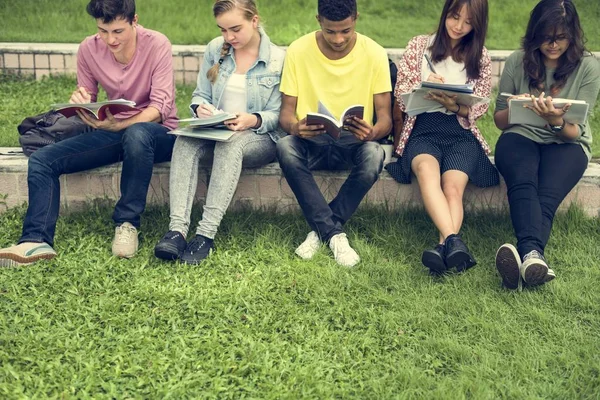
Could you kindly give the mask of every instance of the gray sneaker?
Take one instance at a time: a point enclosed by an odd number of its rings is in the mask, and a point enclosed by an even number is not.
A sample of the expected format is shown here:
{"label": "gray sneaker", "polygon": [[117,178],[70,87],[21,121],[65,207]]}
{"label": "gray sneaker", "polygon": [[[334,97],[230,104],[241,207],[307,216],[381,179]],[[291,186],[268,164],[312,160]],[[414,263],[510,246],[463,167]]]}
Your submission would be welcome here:
{"label": "gray sneaker", "polygon": [[134,226],[128,222],[126,222],[115,228],[115,235],[112,244],[112,251],[113,255],[123,258],[131,258],[136,254],[139,245],[138,232]]}
{"label": "gray sneaker", "polygon": [[524,281],[530,286],[536,286],[553,279],[554,278],[546,279],[549,272],[549,268],[543,255],[536,250],[533,250],[524,255],[521,267],[521,275]]}

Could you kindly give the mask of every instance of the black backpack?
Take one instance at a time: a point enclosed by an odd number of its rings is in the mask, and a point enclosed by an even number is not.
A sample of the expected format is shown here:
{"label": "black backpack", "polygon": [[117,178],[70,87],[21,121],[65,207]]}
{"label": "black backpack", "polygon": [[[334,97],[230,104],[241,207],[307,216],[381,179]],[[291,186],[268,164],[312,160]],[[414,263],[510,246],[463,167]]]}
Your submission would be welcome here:
{"label": "black backpack", "polygon": [[77,116],[67,118],[55,111],[50,111],[45,113],[25,118],[17,128],[20,135],[19,140],[24,153],[28,157],[39,148],[67,139],[92,130],[92,128],[87,125]]}

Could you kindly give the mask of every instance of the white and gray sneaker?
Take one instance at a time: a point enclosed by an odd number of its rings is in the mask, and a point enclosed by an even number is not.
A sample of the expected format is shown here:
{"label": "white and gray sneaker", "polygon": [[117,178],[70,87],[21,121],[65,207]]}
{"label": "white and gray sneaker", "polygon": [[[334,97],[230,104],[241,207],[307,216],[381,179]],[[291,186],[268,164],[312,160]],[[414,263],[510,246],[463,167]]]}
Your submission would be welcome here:
{"label": "white and gray sneaker", "polygon": [[25,242],[6,248],[0,249],[0,267],[8,267],[28,265],[40,260],[54,258],[57,254],[53,248],[48,244],[44,242],[40,243],[34,242]]}
{"label": "white and gray sneaker", "polygon": [[554,277],[554,271],[552,271],[552,277],[547,277],[550,270],[543,255],[536,250],[533,250],[523,256],[523,262],[520,269],[523,280],[530,286],[534,286],[542,284],[553,279]]}
{"label": "white and gray sneaker", "polygon": [[356,252],[349,244],[347,237],[345,233],[340,233],[335,235],[330,239],[329,246],[333,253],[336,261],[340,265],[348,267],[352,267],[357,264],[360,260],[359,256]]}
{"label": "white and gray sneaker", "polygon": [[307,236],[304,242],[297,247],[294,253],[301,258],[307,260],[312,258],[317,252],[321,248],[322,243],[318,235],[315,231],[311,231]]}
{"label": "white and gray sneaker", "polygon": [[115,228],[115,235],[112,244],[112,251],[113,255],[123,258],[131,258],[136,254],[139,244],[137,229],[129,222],[126,222]]}

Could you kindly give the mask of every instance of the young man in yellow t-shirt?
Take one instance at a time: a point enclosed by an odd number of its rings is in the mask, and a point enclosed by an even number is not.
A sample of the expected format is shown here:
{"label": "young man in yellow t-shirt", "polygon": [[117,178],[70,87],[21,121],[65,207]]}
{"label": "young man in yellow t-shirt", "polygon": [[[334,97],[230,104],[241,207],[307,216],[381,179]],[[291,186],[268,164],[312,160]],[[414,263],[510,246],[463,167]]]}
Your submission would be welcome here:
{"label": "young man in yellow t-shirt", "polygon": [[[355,27],[358,16],[355,0],[318,0],[318,19],[321,29],[299,38],[290,45],[287,51],[280,88],[283,94],[279,125],[290,134],[277,142],[277,156],[286,179],[297,199],[311,230],[306,239],[296,250],[296,254],[308,260],[317,252],[322,242],[328,243],[338,264],[351,267],[361,260],[348,241],[342,227],[352,215],[366,194],[378,178],[383,166],[384,151],[376,141],[387,136],[391,128],[391,85],[386,51],[374,41],[356,32]],[[338,119],[346,108],[353,105],[364,105],[363,118],[354,117],[344,122],[344,129],[338,140],[326,134],[323,125],[307,125],[306,117],[308,112],[317,112],[319,101]],[[315,181],[310,170],[323,169],[337,170],[350,168],[350,174],[333,201],[328,204]],[[373,115],[377,115],[377,122],[373,124]]]}

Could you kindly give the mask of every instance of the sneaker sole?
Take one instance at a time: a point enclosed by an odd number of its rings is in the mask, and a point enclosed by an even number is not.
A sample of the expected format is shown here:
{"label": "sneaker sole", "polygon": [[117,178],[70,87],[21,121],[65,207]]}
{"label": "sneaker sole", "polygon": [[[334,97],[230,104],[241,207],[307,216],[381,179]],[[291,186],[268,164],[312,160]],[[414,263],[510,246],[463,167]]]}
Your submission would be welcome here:
{"label": "sneaker sole", "polygon": [[0,267],[10,267],[24,265],[28,265],[38,261],[46,259],[47,260],[53,259],[57,255],[54,253],[49,253],[37,254],[33,256],[25,257],[12,253],[0,253]]}
{"label": "sneaker sole", "polygon": [[427,250],[423,252],[421,260],[423,265],[429,269],[431,273],[438,274],[443,274],[447,269],[446,265],[441,257],[437,253]]}
{"label": "sneaker sole", "polygon": [[547,282],[546,277],[548,273],[548,267],[542,263],[538,263],[534,261],[523,268],[523,278],[527,285],[531,286],[535,286],[540,285]]}
{"label": "sneaker sole", "polygon": [[502,284],[509,289],[517,289],[519,284],[520,277],[519,262],[519,256],[517,250],[511,245],[503,245],[497,251],[495,260],[496,268],[502,279]]}
{"label": "sneaker sole", "polygon": [[448,269],[455,268],[457,269],[457,272],[463,272],[471,268],[476,265],[476,261],[467,253],[462,251],[457,251],[446,257],[446,264]]}
{"label": "sneaker sole", "polygon": [[157,258],[169,261],[174,261],[180,258],[181,254],[176,246],[171,244],[163,244],[155,246],[154,253]]}

